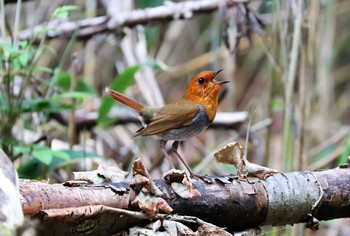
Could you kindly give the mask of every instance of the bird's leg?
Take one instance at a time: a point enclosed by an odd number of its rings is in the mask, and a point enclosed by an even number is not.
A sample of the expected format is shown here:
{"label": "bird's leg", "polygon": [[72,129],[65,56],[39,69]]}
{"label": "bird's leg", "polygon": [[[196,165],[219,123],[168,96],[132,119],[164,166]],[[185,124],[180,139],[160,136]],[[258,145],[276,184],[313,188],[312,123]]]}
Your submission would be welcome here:
{"label": "bird's leg", "polygon": [[168,160],[170,164],[172,169],[176,169],[175,168],[171,160],[170,156],[166,150],[165,148],[167,141],[165,140],[160,140],[160,146],[163,153]]}
{"label": "bird's leg", "polygon": [[179,145],[179,141],[174,141],[172,145],[172,150],[177,156],[186,168],[190,174],[190,176],[191,178],[196,177],[198,176],[196,175],[195,175],[187,164],[178,152],[177,150]]}
{"label": "bird's leg", "polygon": [[174,143],[172,145],[172,149],[173,151],[184,165],[190,174],[190,178],[197,178],[202,180],[210,184],[214,182],[208,177],[195,174],[192,171],[178,152],[177,149],[178,149],[179,141],[174,141]]}

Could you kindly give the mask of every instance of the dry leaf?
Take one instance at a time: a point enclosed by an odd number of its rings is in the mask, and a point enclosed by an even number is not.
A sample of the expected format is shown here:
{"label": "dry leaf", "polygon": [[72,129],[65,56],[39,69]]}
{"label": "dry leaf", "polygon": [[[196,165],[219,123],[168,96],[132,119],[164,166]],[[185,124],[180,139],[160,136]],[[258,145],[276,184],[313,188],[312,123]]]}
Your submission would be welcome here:
{"label": "dry leaf", "polygon": [[171,187],[176,194],[185,199],[190,199],[192,198],[201,196],[200,192],[193,188],[192,184],[187,176],[184,171],[180,171],[175,169],[173,169],[169,171],[165,173],[164,172],[163,178],[171,183]]}
{"label": "dry leaf", "polygon": [[136,159],[133,164],[132,171],[133,169],[133,174],[134,176],[138,174],[144,176],[148,178],[150,178],[150,176],[148,172],[144,166],[142,162],[142,158],[141,157],[137,159]]}
{"label": "dry leaf", "polygon": [[132,203],[132,204],[137,203],[141,210],[151,219],[155,217],[158,213],[160,211],[165,213],[169,213],[173,211],[173,210],[166,201],[162,198],[153,196],[149,194],[145,191],[141,191]]}
{"label": "dry leaf", "polygon": [[186,175],[185,171],[182,170],[172,169],[168,171],[163,174],[163,178],[167,181],[171,183],[174,182],[182,182],[182,181]]}
{"label": "dry leaf", "polygon": [[133,163],[133,177],[130,186],[138,192],[142,189],[145,188],[151,193],[154,195],[158,196],[162,196],[163,194],[161,190],[157,187],[153,181],[152,181],[148,172],[145,168],[140,157]]}
{"label": "dry leaf", "polygon": [[237,169],[237,175],[241,177],[248,177],[248,176],[261,178],[265,179],[279,172],[273,169],[258,165],[250,162],[245,158],[242,146],[238,142],[234,142],[228,144],[224,147],[219,150],[214,156],[218,162],[235,165]]}
{"label": "dry leaf", "polygon": [[168,220],[164,220],[162,224],[162,225],[167,233],[168,233],[172,236],[181,235],[188,235],[193,233],[193,232],[190,228],[183,224],[179,222],[175,221]]}
{"label": "dry leaf", "polygon": [[128,174],[128,172],[122,171],[119,167],[115,166],[108,166],[102,165],[100,164],[97,169],[98,173],[98,175],[104,178],[109,182],[118,182],[125,181]]}
{"label": "dry leaf", "polygon": [[169,236],[190,235],[194,235],[192,230],[188,227],[182,223],[170,220],[157,220],[156,222],[148,224],[144,228],[138,227],[137,226],[129,229],[129,235],[140,235],[159,236]]}
{"label": "dry leaf", "polygon": [[208,224],[203,224],[198,228],[197,232],[196,232],[198,236],[214,235],[217,236],[231,236],[233,235],[229,233],[223,229],[214,225]]}
{"label": "dry leaf", "polygon": [[123,171],[116,166],[105,166],[100,164],[96,170],[92,171],[77,172],[73,172],[74,178],[75,180],[79,180],[86,181],[93,184],[99,184],[109,182],[118,182],[125,181],[128,174],[128,172]]}

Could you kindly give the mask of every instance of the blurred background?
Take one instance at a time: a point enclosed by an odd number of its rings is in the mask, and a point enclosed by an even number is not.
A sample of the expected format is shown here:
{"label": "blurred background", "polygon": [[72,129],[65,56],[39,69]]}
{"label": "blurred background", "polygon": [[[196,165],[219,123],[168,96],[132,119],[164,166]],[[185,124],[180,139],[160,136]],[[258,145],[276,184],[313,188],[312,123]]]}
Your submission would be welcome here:
{"label": "blurred background", "polygon": [[[72,179],[72,172],[97,169],[98,164],[118,166],[125,171],[129,171],[134,160],[140,157],[153,178],[158,178],[171,167],[159,149],[159,142],[151,137],[134,138],[134,133],[142,126],[135,114],[127,108],[105,97],[104,88],[109,86],[151,107],[158,107],[182,97],[190,78],[200,71],[224,69],[218,79],[231,81],[221,95],[217,119],[207,131],[181,144],[180,151],[194,171],[199,174],[218,175],[236,173],[233,166],[216,163],[212,154],[230,142],[239,141],[243,146],[250,118],[248,156],[249,161],[282,171],[317,170],[332,168],[348,162],[350,150],[350,82],[349,77],[350,41],[350,2],[338,0],[304,1],[299,0],[285,1],[268,0],[262,1],[219,1],[219,7],[205,8],[201,5],[202,1],[188,2],[186,6],[177,6],[182,1],[167,2],[159,0],[135,1],[59,0],[7,1],[1,0],[0,79],[0,143],[3,150],[10,156],[22,178],[45,179],[52,183]],[[344,219],[321,223],[321,230],[314,233],[299,226],[288,232],[294,235],[347,235],[350,230]],[[167,5],[173,17],[165,19],[155,17],[156,6]],[[286,229],[267,228],[262,231],[266,234],[282,235],[287,233]],[[135,10],[149,8],[148,14],[141,15],[139,22],[132,22]],[[192,13],[187,9],[196,5],[201,11]],[[174,156],[177,168],[184,169]]]}

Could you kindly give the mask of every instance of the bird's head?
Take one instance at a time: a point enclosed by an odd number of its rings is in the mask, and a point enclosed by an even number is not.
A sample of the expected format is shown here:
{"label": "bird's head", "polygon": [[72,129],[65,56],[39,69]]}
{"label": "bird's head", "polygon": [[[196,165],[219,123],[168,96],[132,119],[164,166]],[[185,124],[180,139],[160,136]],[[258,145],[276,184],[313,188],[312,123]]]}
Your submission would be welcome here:
{"label": "bird's head", "polygon": [[218,81],[214,78],[224,69],[221,69],[217,71],[204,71],[197,74],[193,77],[189,83],[186,91],[184,95],[184,98],[192,102],[197,103],[203,105],[207,112],[210,119],[214,119],[216,112],[221,85],[230,82],[228,81]]}

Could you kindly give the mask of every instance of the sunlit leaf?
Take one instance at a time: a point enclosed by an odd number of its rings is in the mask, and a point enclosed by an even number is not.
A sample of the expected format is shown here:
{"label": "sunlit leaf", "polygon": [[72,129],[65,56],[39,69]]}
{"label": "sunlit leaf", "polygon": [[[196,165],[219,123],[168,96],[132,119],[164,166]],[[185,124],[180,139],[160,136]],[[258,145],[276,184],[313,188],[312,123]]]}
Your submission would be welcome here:
{"label": "sunlit leaf", "polygon": [[49,166],[53,158],[53,154],[51,149],[47,147],[44,147],[40,149],[33,150],[32,155],[33,157],[44,164]]}
{"label": "sunlit leaf", "polygon": [[63,5],[65,6],[58,7],[53,13],[51,17],[53,19],[60,18],[64,19],[68,19],[68,16],[69,12],[75,10],[79,9],[79,6],[75,5]]}
{"label": "sunlit leaf", "polygon": [[69,91],[68,92],[64,92],[59,94],[54,95],[53,97],[54,99],[69,98],[73,98],[82,101],[84,98],[93,97],[96,95],[89,93],[85,92]]}
{"label": "sunlit leaf", "polygon": [[33,66],[33,71],[36,72],[45,72],[51,74],[53,73],[53,70],[51,68],[43,66],[35,66],[34,68]]}
{"label": "sunlit leaf", "polygon": [[275,98],[277,99],[273,99],[272,102],[271,107],[272,105],[272,111],[274,112],[278,112],[282,111],[283,107],[283,103],[281,99]]}

